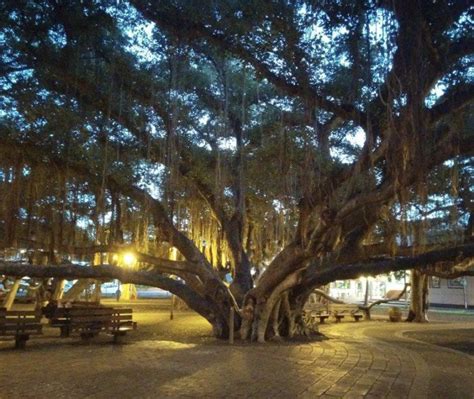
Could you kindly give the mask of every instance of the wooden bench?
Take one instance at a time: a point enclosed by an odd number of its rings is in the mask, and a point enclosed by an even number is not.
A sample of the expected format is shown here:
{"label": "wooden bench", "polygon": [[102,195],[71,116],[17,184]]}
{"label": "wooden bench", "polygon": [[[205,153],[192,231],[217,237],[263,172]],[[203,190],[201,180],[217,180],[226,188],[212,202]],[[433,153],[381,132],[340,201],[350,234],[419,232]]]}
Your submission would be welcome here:
{"label": "wooden bench", "polygon": [[329,312],[333,315],[337,322],[341,322],[341,321],[346,315],[352,317],[357,323],[363,316],[357,304],[339,304],[331,303],[329,306]]}
{"label": "wooden bench", "polygon": [[307,325],[311,326],[315,324],[316,324],[316,320],[317,318],[322,325],[328,317],[329,319],[329,314],[318,313],[314,311],[303,310],[303,317]]}
{"label": "wooden bench", "polygon": [[23,349],[29,339],[30,335],[38,335],[42,334],[41,314],[35,311],[8,311],[4,308],[0,308],[0,336],[15,337],[15,348],[19,349]]}
{"label": "wooden bench", "polygon": [[304,314],[305,320],[307,324],[312,325],[317,318],[322,325],[330,316],[327,310],[327,306],[323,304],[319,303],[307,303],[304,307]]}
{"label": "wooden bench", "polygon": [[60,337],[68,337],[73,333],[78,333],[84,341],[96,336],[102,332],[113,336],[115,343],[129,331],[136,329],[136,323],[133,322],[133,309],[118,309],[107,307],[74,307],[72,308],[57,308],[50,319],[50,325],[54,327],[59,327],[61,332]]}

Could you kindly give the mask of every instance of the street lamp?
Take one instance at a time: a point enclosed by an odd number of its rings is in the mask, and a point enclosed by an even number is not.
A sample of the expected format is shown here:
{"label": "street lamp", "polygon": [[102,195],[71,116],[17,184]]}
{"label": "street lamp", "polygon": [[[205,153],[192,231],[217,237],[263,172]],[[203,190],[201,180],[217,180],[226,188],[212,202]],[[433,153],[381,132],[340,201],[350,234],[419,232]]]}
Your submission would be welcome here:
{"label": "street lamp", "polygon": [[123,254],[123,264],[128,267],[130,267],[134,266],[137,260],[135,255],[131,252],[127,252]]}

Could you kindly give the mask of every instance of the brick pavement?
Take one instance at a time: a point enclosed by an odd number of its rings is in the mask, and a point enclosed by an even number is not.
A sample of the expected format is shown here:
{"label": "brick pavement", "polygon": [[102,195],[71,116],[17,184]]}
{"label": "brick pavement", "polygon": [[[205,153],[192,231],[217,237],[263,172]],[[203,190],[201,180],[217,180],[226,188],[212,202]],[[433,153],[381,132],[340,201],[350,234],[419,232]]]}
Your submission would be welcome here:
{"label": "brick pavement", "polygon": [[[425,352],[448,351],[453,361],[463,360],[468,366],[474,364],[471,356],[459,354],[459,359],[455,358],[455,352],[405,339],[400,333],[407,325],[376,322],[328,324],[321,329],[330,339],[320,341],[258,345],[254,344],[237,344],[233,346],[212,340],[186,340],[182,332],[179,341],[148,334],[147,331],[168,327],[171,337],[173,328],[180,329],[184,324],[193,326],[193,332],[207,332],[209,327],[196,316],[189,315],[187,320],[168,322],[162,317],[157,328],[156,317],[146,313],[137,315],[143,334],[139,330],[122,345],[109,345],[109,337],[100,337],[87,345],[74,338],[60,340],[51,335],[58,332],[46,328],[46,336],[40,339],[31,340],[25,352],[10,350],[12,342],[0,342],[0,398],[173,398],[177,397],[240,398],[316,398],[370,398],[441,397],[431,390],[429,358]],[[460,397],[472,398],[471,382],[466,381],[465,392],[458,391]]]}

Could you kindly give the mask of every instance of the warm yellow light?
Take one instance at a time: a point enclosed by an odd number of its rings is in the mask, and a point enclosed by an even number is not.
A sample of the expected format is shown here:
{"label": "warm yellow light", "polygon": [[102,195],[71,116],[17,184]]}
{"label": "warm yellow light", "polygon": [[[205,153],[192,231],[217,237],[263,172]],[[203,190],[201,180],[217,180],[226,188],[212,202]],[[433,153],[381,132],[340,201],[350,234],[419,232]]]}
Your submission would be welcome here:
{"label": "warm yellow light", "polygon": [[130,252],[128,252],[123,255],[123,261],[124,265],[128,266],[132,266],[135,264],[136,260],[136,258],[134,254]]}

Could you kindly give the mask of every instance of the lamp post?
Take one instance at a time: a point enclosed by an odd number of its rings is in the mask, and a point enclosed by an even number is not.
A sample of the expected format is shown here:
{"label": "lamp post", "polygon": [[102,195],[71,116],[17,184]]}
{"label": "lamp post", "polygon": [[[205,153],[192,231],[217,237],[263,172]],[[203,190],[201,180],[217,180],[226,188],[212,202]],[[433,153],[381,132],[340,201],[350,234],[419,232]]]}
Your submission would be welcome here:
{"label": "lamp post", "polygon": [[368,277],[365,277],[365,289],[364,302],[364,306],[368,306],[369,299],[370,283],[370,277],[366,276]]}
{"label": "lamp post", "polygon": [[467,311],[468,308],[467,289],[467,278],[465,277],[463,277],[463,286],[464,302],[464,306]]}
{"label": "lamp post", "polygon": [[[170,320],[173,320],[174,318],[174,310],[175,306],[176,298],[174,294],[171,294],[170,314]],[[169,259],[172,260],[177,260],[177,251],[176,247],[171,247],[170,250]]]}

